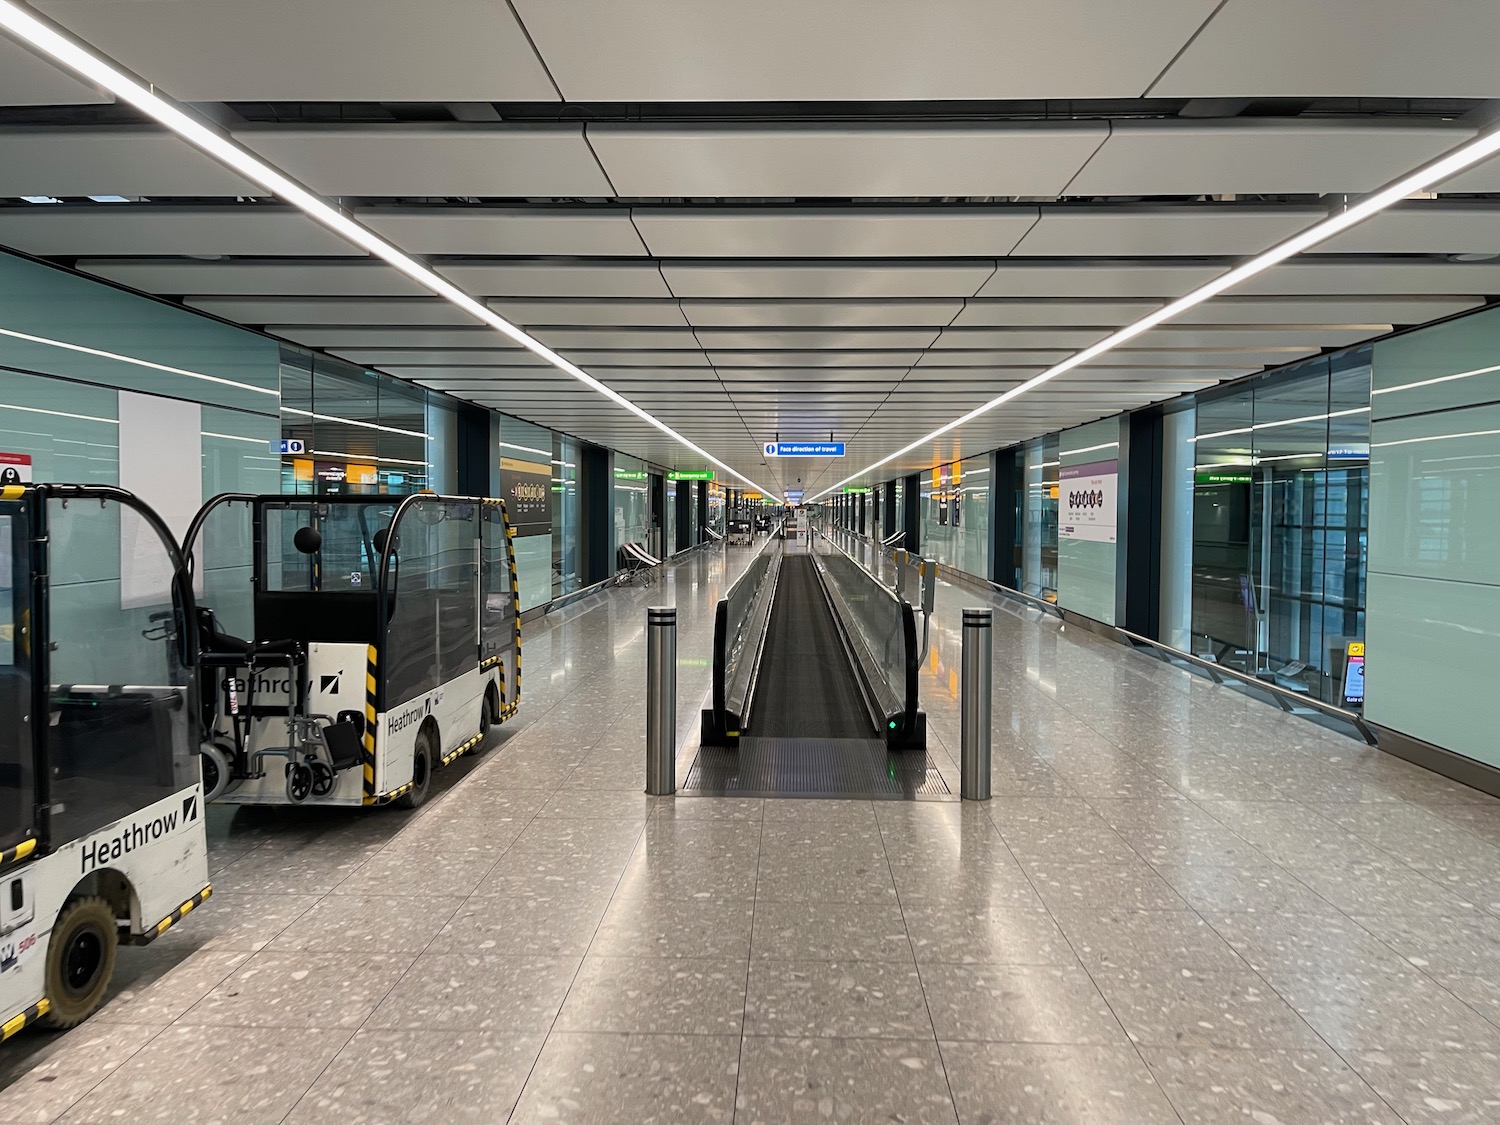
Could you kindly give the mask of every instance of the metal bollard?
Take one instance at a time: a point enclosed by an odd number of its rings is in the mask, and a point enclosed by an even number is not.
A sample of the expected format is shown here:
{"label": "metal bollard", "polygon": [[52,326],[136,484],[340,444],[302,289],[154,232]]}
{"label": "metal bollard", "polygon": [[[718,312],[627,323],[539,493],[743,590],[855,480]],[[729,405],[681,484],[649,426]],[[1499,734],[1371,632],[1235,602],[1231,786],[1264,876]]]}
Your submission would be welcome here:
{"label": "metal bollard", "polygon": [[992,610],[982,608],[964,608],[962,618],[961,684],[960,690],[961,728],[961,798],[968,800],[988,800],[991,796],[991,738]]}
{"label": "metal bollard", "polygon": [[649,607],[647,613],[647,654],[646,793],[653,795],[670,795],[676,792],[675,773],[677,650],[676,638],[677,612],[676,607]]}

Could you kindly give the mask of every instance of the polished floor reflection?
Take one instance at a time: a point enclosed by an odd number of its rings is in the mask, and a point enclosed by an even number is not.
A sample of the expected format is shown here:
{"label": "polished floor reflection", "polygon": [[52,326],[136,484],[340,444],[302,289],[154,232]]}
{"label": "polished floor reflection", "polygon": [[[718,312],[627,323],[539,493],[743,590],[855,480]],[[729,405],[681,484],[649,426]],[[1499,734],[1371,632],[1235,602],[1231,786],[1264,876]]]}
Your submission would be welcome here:
{"label": "polished floor reflection", "polygon": [[[236,1125],[766,1122],[1160,1123],[1467,1123],[1500,1121],[1500,804],[1254,700],[996,602],[994,800],[986,804],[643,797],[644,606],[673,601],[681,608],[681,735],[690,744],[707,683],[711,607],[726,579],[723,560],[695,556],[653,587],[618,589],[529,629],[523,713],[481,757],[451,770],[443,794],[418,813],[214,810],[214,899],[149,949],[122,951],[118,993],[98,1016],[65,1036],[27,1030],[0,1049],[0,1123],[213,1122]],[[979,596],[943,586],[923,683],[934,761],[956,793],[958,611]]]}

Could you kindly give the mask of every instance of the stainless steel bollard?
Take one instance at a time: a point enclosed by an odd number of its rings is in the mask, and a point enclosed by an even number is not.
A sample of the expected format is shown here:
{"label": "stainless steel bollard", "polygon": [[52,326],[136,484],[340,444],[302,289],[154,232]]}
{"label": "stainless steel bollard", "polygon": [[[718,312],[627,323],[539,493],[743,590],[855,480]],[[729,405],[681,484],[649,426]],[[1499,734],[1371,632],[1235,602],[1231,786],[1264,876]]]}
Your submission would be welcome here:
{"label": "stainless steel bollard", "polygon": [[647,652],[646,793],[653,795],[670,795],[676,792],[676,767],[675,754],[676,732],[677,646],[676,642],[677,612],[676,607],[649,607],[647,613]]}
{"label": "stainless steel bollard", "polygon": [[967,800],[988,800],[991,796],[991,698],[993,637],[992,610],[979,608],[964,608],[962,618],[961,683],[960,692],[961,728],[961,797]]}

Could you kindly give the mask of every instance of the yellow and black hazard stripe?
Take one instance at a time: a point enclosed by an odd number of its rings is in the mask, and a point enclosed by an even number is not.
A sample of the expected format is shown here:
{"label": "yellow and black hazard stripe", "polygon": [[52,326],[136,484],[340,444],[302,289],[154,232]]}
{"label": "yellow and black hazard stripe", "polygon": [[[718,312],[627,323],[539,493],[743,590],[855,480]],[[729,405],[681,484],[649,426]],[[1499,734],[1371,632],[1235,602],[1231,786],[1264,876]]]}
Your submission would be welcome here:
{"label": "yellow and black hazard stripe", "polygon": [[23,484],[14,484],[10,485],[0,486],[0,500],[8,501],[19,500],[24,496],[27,487]]}
{"label": "yellow and black hazard stripe", "polygon": [[367,650],[365,721],[362,739],[363,801],[366,805],[376,803],[376,781],[375,777],[378,682],[378,652],[376,646],[370,645]]}
{"label": "yellow and black hazard stripe", "polygon": [[404,795],[413,788],[414,782],[408,782],[386,793],[378,795],[372,799],[366,798],[366,804],[384,805]]}
{"label": "yellow and black hazard stripe", "polygon": [[0,1041],[6,1040],[30,1024],[45,1016],[50,1009],[50,1002],[44,997],[35,1004],[4,1022],[0,1027]]}
{"label": "yellow and black hazard stripe", "polygon": [[458,757],[477,746],[483,739],[484,735],[480,733],[473,736],[442,757],[440,765],[447,765]]}
{"label": "yellow and black hazard stripe", "polygon": [[23,841],[13,847],[0,852],[0,870],[26,858],[34,852],[38,843],[37,839],[32,838]]}
{"label": "yellow and black hazard stripe", "polygon": [[506,513],[508,567],[515,611],[514,623],[515,635],[515,699],[507,699],[502,682],[502,695],[501,720],[506,720],[514,714],[518,706],[521,695],[521,669],[522,653],[521,620],[519,605],[519,588],[514,546],[515,528],[509,525],[508,512],[502,498],[502,511]]}
{"label": "yellow and black hazard stripe", "polygon": [[133,944],[138,945],[148,944],[164,933],[193,910],[204,903],[212,895],[212,886],[206,886],[191,898],[184,902],[165,918],[133,939]]}

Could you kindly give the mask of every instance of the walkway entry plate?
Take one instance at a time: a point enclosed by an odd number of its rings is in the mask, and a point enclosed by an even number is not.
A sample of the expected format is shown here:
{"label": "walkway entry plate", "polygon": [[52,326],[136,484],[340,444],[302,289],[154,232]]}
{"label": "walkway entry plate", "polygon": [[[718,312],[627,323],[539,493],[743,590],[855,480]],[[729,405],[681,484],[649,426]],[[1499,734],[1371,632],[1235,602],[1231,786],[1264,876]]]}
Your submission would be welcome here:
{"label": "walkway entry plate", "polygon": [[747,736],[740,738],[738,750],[702,746],[679,795],[826,798],[874,800],[913,800],[946,796],[951,793],[924,751],[888,753],[885,744],[879,739],[773,738]]}

